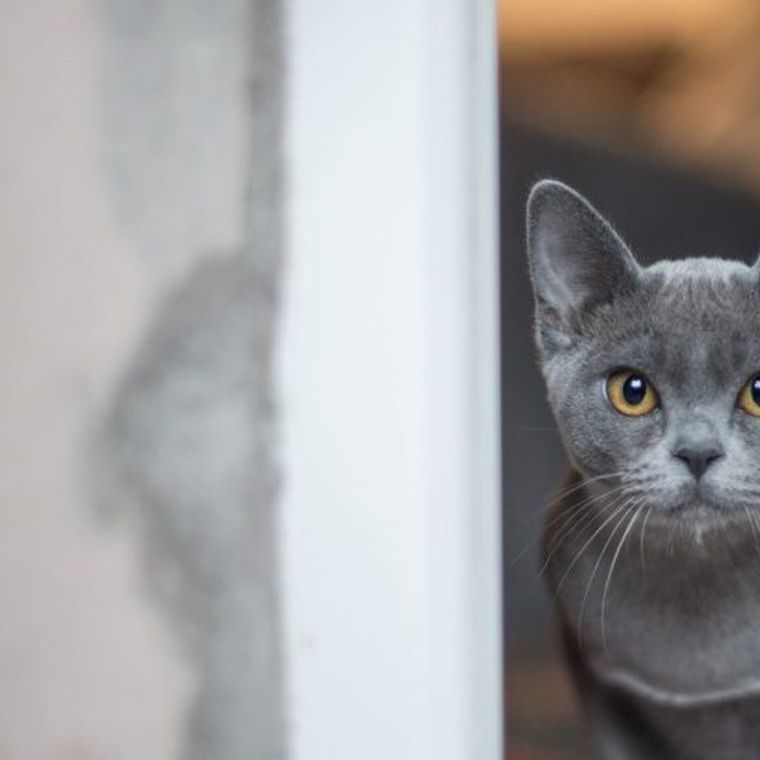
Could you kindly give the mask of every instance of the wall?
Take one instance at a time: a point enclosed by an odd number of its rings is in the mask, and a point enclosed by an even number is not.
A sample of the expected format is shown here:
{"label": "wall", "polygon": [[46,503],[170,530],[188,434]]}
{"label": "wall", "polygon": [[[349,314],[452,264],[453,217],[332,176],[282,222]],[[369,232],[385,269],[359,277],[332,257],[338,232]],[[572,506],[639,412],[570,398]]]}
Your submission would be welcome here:
{"label": "wall", "polygon": [[475,13],[465,2],[318,5],[294,0],[285,8],[270,0],[51,3],[6,1],[0,36],[0,162],[5,180],[0,191],[0,327],[7,358],[0,382],[0,557],[0,754],[4,758],[140,758],[497,757],[500,743],[494,97],[493,20],[485,7]]}

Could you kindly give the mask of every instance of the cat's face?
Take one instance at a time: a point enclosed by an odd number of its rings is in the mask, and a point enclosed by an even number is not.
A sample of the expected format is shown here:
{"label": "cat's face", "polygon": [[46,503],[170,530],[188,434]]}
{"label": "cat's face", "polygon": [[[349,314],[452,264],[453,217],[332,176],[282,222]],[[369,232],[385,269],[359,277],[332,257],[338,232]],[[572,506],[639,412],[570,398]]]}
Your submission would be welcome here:
{"label": "cat's face", "polygon": [[760,373],[760,271],[737,262],[708,259],[662,262],[647,268],[640,267],[622,241],[584,199],[560,183],[545,181],[533,188],[528,209],[529,255],[536,297],[537,337],[551,405],[571,458],[582,473],[615,485],[621,496],[653,508],[659,515],[685,517],[703,522],[730,515],[760,501],[760,379],[754,389],[753,378]]}

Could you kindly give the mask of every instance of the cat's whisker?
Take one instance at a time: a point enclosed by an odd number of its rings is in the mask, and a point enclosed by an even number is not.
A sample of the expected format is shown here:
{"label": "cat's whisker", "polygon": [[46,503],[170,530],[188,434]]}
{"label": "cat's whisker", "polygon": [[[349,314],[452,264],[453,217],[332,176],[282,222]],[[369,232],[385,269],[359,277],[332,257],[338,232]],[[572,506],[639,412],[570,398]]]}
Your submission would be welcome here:
{"label": "cat's whisker", "polygon": [[552,499],[535,514],[529,517],[528,521],[537,519],[543,515],[558,503],[572,494],[592,483],[602,480],[621,476],[625,471],[619,471],[604,474],[590,478],[585,478],[580,482],[572,486],[563,489],[552,497]]}
{"label": "cat's whisker", "polygon": [[674,544],[675,534],[678,528],[678,522],[674,520],[674,523],[671,527],[668,538],[667,549],[668,555],[672,558],[674,554]]}
{"label": "cat's whisker", "polygon": [[[585,499],[578,503],[573,505],[567,510],[547,521],[544,530],[560,520],[564,522],[559,526],[557,540],[564,540],[563,531],[569,527],[570,523],[575,522],[574,518],[580,518],[582,513],[586,512],[591,506],[605,498],[620,492],[625,487],[621,485],[606,492]],[[507,568],[511,567],[519,561],[530,549],[535,548],[537,544],[541,541],[543,535],[540,535],[529,541],[518,553],[507,562]]]}
{"label": "cat's whisker", "polygon": [[[581,513],[585,511],[583,507],[590,506],[590,502],[596,500],[596,497],[582,501],[578,504],[572,506],[567,512],[560,515],[555,519],[568,518],[559,529],[560,534],[571,521],[573,517],[579,517]],[[511,567],[525,555],[529,549],[536,547],[543,537],[543,533],[531,540],[508,562],[507,567]],[[545,526],[544,531],[554,522],[554,520],[549,520]]]}
{"label": "cat's whisker", "polygon": [[555,589],[554,596],[555,602],[563,585],[572,570],[578,561],[595,539],[614,518],[619,515],[622,510],[626,508],[624,504],[616,508],[612,515],[608,516],[597,528],[588,540],[587,540],[576,554],[572,561],[566,569]]}
{"label": "cat's whisker", "polygon": [[553,554],[560,545],[584,524],[592,520],[595,514],[601,516],[612,507],[619,505],[629,494],[619,492],[610,496],[608,503],[599,506],[600,498],[589,500],[582,504],[582,509],[575,509],[561,525],[557,528],[556,533],[552,538],[551,545],[547,545],[547,549]]}
{"label": "cat's whisker", "polygon": [[[547,554],[544,561],[537,575],[539,578],[544,574],[552,559],[564,543],[576,532],[581,529],[586,525],[593,521],[595,511],[589,503],[585,509],[577,512],[568,519],[560,528],[556,536],[552,536],[551,544],[547,543]],[[616,499],[596,510],[601,515],[620,502]]]}
{"label": "cat's whisker", "polygon": [[582,651],[583,647],[583,617],[587,601],[594,582],[595,577],[607,550],[618,530],[635,506],[633,498],[630,498],[626,504],[629,508],[620,518],[613,528],[606,540],[593,568],[583,597],[579,613],[577,626],[579,646]]}
{"label": "cat's whisker", "polygon": [[628,524],[619,542],[610,566],[602,595],[601,612],[601,636],[604,649],[607,650],[606,628],[605,621],[606,605],[609,589],[617,561],[626,540],[633,526],[644,508],[644,504],[640,504]]}
{"label": "cat's whisker", "polygon": [[646,563],[645,540],[645,534],[648,521],[654,507],[650,506],[642,522],[640,534],[639,546],[642,572],[642,576],[644,576],[646,572]]}
{"label": "cat's whisker", "polygon": [[750,512],[748,507],[745,505],[743,509],[750,527],[752,533],[756,543],[757,543],[757,537],[756,526],[753,521],[752,516]]}
{"label": "cat's whisker", "polygon": [[[623,484],[602,493],[590,496],[580,502],[573,505],[551,518],[546,522],[545,529],[550,527],[579,511],[582,508],[588,507],[612,496],[619,494],[627,488]],[[558,528],[561,530],[562,526]]]}
{"label": "cat's whisker", "polygon": [[582,527],[592,522],[594,516],[602,516],[611,509],[620,505],[626,498],[628,494],[620,494],[609,503],[596,510],[589,504],[583,512],[575,515],[576,519],[572,521],[572,525],[565,524],[561,533],[555,540],[549,551],[545,560],[537,575],[540,578],[546,570],[556,553],[570,536]]}
{"label": "cat's whisker", "polygon": [[752,512],[748,506],[745,506],[744,509],[751,527],[756,548],[760,553],[760,522],[758,522],[758,517]]}
{"label": "cat's whisker", "polygon": [[[598,497],[592,497],[572,506],[567,512],[560,515],[554,519],[560,519],[567,518],[559,528],[560,535],[564,529],[572,522],[574,517],[579,518],[586,511],[585,507],[590,507],[593,502],[598,500]],[[543,533],[531,540],[508,562],[507,567],[511,567],[525,555],[529,549],[536,547],[543,537]],[[549,520],[545,526],[544,532],[552,523],[556,520]],[[560,536],[557,540],[561,540]]]}
{"label": "cat's whisker", "polygon": [[755,540],[755,544],[756,548],[760,553],[760,519],[755,515],[754,515],[750,509],[749,515],[751,522],[753,526],[753,533]]}

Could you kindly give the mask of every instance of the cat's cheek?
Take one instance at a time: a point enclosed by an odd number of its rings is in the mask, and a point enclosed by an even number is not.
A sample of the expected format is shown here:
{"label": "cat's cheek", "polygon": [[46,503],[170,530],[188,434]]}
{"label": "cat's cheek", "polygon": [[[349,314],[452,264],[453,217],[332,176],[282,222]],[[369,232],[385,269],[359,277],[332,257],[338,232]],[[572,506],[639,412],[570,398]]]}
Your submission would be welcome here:
{"label": "cat's cheek", "polygon": [[750,448],[754,448],[760,459],[760,417],[755,417],[737,408],[734,412],[732,423],[733,432]]}
{"label": "cat's cheek", "polygon": [[621,469],[619,459],[621,458],[616,436],[612,435],[591,416],[586,416],[582,423],[577,420],[570,425],[572,433],[566,437],[567,448],[578,469],[590,476],[594,476],[617,471]]}
{"label": "cat's cheek", "polygon": [[584,405],[574,399],[567,402],[555,415],[560,425],[566,450],[573,465],[576,469],[588,475],[594,475],[610,471],[609,464],[610,458],[603,441],[595,433],[599,429],[590,418]]}
{"label": "cat's cheek", "polygon": [[599,425],[598,432],[593,438],[593,457],[596,462],[603,462],[608,471],[660,470],[659,461],[665,457],[659,452],[663,439],[663,430],[659,420],[653,416],[645,418],[628,418],[619,414],[607,421],[607,425]]}

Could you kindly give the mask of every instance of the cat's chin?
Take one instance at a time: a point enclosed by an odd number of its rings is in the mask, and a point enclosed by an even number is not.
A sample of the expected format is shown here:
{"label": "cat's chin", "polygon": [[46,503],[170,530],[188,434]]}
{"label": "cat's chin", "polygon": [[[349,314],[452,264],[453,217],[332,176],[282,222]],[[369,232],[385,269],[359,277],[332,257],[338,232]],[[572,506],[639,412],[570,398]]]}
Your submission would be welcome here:
{"label": "cat's chin", "polygon": [[736,509],[734,506],[699,496],[690,499],[666,505],[661,505],[661,514],[677,519],[685,518],[711,520],[728,518]]}
{"label": "cat's chin", "polygon": [[718,489],[708,484],[701,484],[682,488],[679,493],[663,499],[653,506],[660,516],[671,519],[697,521],[705,523],[713,523],[725,521],[744,509],[746,505],[736,503],[731,499],[720,493]]}
{"label": "cat's chin", "polygon": [[732,525],[738,521],[742,523],[746,522],[748,509],[755,510],[743,502],[735,502],[734,500],[713,495],[700,493],[684,499],[667,503],[653,504],[652,515],[654,522],[675,523],[693,528],[698,532],[709,531]]}
{"label": "cat's chin", "polygon": [[729,499],[719,499],[703,496],[696,496],[673,503],[653,503],[648,506],[649,516],[647,524],[651,541],[658,533],[664,545],[671,551],[674,538],[684,540],[690,551],[699,546],[708,546],[707,539],[714,536],[724,542],[728,535],[738,539],[741,544],[749,536],[754,548],[760,535],[760,517],[754,507],[742,502],[735,502]]}

